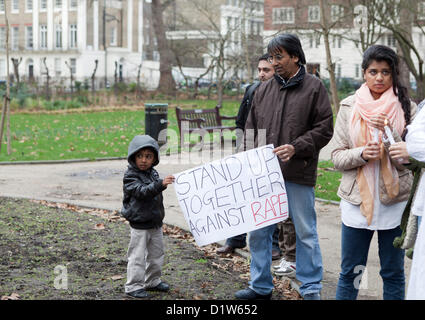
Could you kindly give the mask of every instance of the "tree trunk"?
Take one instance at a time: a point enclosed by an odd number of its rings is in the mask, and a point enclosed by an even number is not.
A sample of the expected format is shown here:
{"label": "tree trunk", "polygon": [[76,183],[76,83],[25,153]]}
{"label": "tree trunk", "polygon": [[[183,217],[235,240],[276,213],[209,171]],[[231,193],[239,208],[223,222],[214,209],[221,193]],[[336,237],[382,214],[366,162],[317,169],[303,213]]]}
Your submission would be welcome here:
{"label": "tree trunk", "polygon": [[22,57],[18,59],[12,58],[11,59],[13,64],[15,77],[16,77],[17,85],[19,87],[20,82],[19,67],[18,69],[20,62],[21,64],[22,58]]}
{"label": "tree trunk", "polygon": [[327,64],[327,68],[329,73],[330,81],[330,88],[332,99],[334,113],[337,114],[339,110],[339,101],[336,82],[335,73],[335,66],[332,60],[332,58],[329,41],[329,29],[327,25],[327,21],[325,15],[325,8],[323,0],[319,0],[320,8],[320,14],[323,34],[326,53]]}
{"label": "tree trunk", "polygon": [[93,96],[95,93],[95,75],[97,71],[98,64],[98,60],[96,58],[95,63],[95,67],[93,72],[91,76],[91,82]]}
{"label": "tree trunk", "polygon": [[158,88],[160,92],[170,95],[176,95],[176,84],[174,79],[172,75],[172,52],[169,50],[163,20],[163,7],[160,0],[152,0],[152,5],[153,24],[155,32],[157,39],[157,44],[158,50],[160,57],[160,64],[159,68],[160,74],[159,84]]}
{"label": "tree trunk", "polygon": [[7,4],[5,0],[4,5],[4,10],[6,26],[6,84],[6,93],[4,97],[4,102],[0,124],[0,152],[1,150],[3,133],[4,129],[5,119],[7,123],[7,151],[10,156],[11,152],[10,121],[10,85],[9,62],[9,23],[7,13]]}

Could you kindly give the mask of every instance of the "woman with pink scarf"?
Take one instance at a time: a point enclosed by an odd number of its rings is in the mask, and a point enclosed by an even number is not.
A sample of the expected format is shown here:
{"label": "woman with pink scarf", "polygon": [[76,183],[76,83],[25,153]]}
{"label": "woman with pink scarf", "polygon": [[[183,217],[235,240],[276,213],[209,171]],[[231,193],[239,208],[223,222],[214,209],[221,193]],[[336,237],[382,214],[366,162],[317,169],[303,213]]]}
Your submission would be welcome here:
{"label": "woman with pink scarf", "polygon": [[371,240],[376,230],[378,234],[379,255],[381,267],[380,274],[383,280],[383,299],[404,299],[405,293],[404,254],[403,250],[393,247],[394,238],[401,235],[400,222],[409,194],[412,182],[412,176],[409,170],[402,166],[400,162],[390,157],[388,149],[392,142],[402,141],[407,126],[416,111],[416,106],[408,97],[407,89],[400,84],[398,55],[390,48],[382,45],[375,45],[364,51],[362,67],[365,83],[352,95],[342,101],[336,122],[332,144],[334,148],[332,152],[332,160],[336,169],[343,172],[338,194],[341,199],[340,205],[342,222],[341,245],[341,271],[336,292],[336,299],[353,300],[357,298],[361,276],[365,270]]}

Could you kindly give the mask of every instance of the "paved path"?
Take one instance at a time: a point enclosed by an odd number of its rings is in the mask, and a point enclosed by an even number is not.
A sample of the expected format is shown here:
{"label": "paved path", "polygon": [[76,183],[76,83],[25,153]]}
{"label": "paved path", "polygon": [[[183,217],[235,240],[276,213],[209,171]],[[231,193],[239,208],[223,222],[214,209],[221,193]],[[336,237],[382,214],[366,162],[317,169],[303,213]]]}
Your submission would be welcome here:
{"label": "paved path", "polygon": [[[121,209],[122,193],[122,176],[127,166],[126,160],[114,160],[112,161],[80,162],[49,164],[42,164],[0,165],[0,195],[10,197],[17,197],[62,202],[83,206],[112,210],[117,210]],[[334,299],[340,266],[340,233],[341,223],[338,205],[316,201],[316,207],[318,218],[318,230],[323,259],[324,273],[322,299]],[[367,267],[367,277],[363,280],[365,289],[361,289],[359,299],[382,299],[382,281],[379,275],[379,264],[376,235],[374,237],[369,254],[369,259]],[[199,165],[196,161],[195,154],[183,153],[179,155],[163,156],[157,168],[161,175],[174,174]],[[164,193],[166,212],[165,223],[188,230],[178,203],[173,186],[170,186]],[[329,147],[322,149],[321,160],[329,159]],[[407,280],[411,261],[406,259],[406,272]],[[221,154],[216,155],[214,159],[231,153],[230,149]]]}

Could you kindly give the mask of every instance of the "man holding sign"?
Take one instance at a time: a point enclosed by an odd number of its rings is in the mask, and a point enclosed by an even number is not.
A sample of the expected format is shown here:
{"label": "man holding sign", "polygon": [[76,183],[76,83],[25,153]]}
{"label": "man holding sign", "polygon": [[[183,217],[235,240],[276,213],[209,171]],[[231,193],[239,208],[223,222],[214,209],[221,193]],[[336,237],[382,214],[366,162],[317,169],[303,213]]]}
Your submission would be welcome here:
{"label": "man holding sign", "polygon": [[[305,300],[320,300],[321,283],[323,267],[316,226],[316,220],[314,188],[316,182],[319,151],[330,141],[333,133],[333,114],[326,89],[319,79],[306,73],[304,65],[307,63],[298,36],[289,34],[281,34],[272,39],[268,45],[269,61],[275,69],[275,77],[259,86],[256,92],[245,128],[244,150],[249,150],[261,144],[264,139],[261,135],[265,130],[265,143],[277,146],[273,151],[280,159],[280,168],[284,178],[288,202],[289,215],[295,226],[296,234],[296,277],[301,282],[300,291]],[[251,280],[247,289],[238,291],[235,295],[237,299],[270,299],[273,288],[271,269],[272,236],[275,226],[268,226],[251,232],[249,240],[251,255]]]}

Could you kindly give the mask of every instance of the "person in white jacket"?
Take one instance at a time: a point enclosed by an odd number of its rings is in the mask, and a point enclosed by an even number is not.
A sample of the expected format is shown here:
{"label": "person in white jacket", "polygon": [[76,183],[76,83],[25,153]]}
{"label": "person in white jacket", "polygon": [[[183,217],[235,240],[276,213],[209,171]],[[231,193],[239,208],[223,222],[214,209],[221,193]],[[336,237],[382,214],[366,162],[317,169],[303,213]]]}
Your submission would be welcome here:
{"label": "person in white jacket", "polygon": [[[406,138],[406,143],[400,143],[390,147],[390,152],[395,157],[408,161],[407,158],[411,157],[420,162],[425,162],[425,108],[421,108],[411,125],[407,127],[408,131]],[[418,232],[414,248],[413,258],[406,299],[411,300],[425,300],[425,223],[420,223]],[[418,216],[420,219],[425,213],[425,176],[422,172],[411,211],[411,214]]]}

